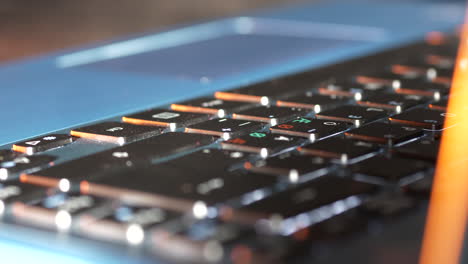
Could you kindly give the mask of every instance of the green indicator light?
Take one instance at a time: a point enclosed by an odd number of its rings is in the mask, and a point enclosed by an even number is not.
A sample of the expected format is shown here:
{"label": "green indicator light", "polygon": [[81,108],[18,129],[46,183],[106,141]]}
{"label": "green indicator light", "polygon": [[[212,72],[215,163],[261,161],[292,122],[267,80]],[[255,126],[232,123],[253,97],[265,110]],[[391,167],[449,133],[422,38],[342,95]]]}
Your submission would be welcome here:
{"label": "green indicator light", "polygon": [[304,118],[301,118],[294,120],[291,122],[304,123],[310,123],[311,121],[311,120]]}
{"label": "green indicator light", "polygon": [[265,137],[267,135],[264,133],[255,132],[253,133],[248,134],[252,137],[261,138]]}

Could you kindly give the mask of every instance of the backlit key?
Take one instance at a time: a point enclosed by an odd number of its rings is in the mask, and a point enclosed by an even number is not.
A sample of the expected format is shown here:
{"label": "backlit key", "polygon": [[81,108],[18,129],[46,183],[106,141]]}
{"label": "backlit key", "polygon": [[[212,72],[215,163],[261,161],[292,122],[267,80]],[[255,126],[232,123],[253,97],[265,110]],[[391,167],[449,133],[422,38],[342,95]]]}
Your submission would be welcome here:
{"label": "backlit key", "polygon": [[24,153],[30,155],[34,153],[46,151],[55,148],[61,147],[67,144],[72,143],[72,138],[70,135],[62,134],[52,134],[42,137],[40,137],[20,142],[14,144],[12,148],[15,151]]}
{"label": "backlit key", "polygon": [[105,122],[96,124],[71,130],[71,135],[92,140],[109,142],[121,145],[138,140],[151,137],[156,135],[160,133],[160,129],[154,127],[134,125],[130,124],[115,122]]}
{"label": "backlit key", "polygon": [[307,118],[301,117],[291,121],[278,125],[271,127],[270,130],[272,133],[281,134],[292,136],[298,136],[307,138],[313,141],[317,139],[335,134],[344,131],[349,127],[345,123],[336,121],[329,121]]}
{"label": "backlit key", "polygon": [[153,126],[168,127],[172,131],[182,127],[208,120],[213,116],[205,114],[190,113],[184,112],[179,112],[163,109],[154,109],[123,117],[122,120],[124,122],[136,125]]}

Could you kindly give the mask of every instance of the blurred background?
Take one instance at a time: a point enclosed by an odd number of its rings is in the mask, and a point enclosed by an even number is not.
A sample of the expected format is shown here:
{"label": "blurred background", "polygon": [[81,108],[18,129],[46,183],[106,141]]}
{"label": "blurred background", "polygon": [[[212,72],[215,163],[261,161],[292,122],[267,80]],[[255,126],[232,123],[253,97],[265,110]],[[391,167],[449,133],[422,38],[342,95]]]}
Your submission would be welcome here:
{"label": "blurred background", "polygon": [[250,12],[254,9],[271,7],[283,4],[289,4],[306,0],[38,0],[0,0],[0,63],[29,56],[41,54],[66,48],[110,39],[130,34],[161,30],[175,25],[203,21]]}
{"label": "blurred background", "polygon": [[[158,31],[175,25],[192,23],[241,14],[259,9],[303,2],[326,1],[328,0],[0,0],[0,63],[80,45],[107,40],[131,34]],[[367,0],[371,1],[424,1],[428,2],[439,1],[447,2],[465,0]]]}

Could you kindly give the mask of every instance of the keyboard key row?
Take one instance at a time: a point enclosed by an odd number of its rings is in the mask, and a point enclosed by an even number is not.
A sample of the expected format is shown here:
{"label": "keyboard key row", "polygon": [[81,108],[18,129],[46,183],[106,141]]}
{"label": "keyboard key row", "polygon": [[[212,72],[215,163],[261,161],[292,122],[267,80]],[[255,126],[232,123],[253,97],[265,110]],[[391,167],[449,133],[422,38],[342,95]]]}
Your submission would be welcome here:
{"label": "keyboard key row", "polygon": [[40,152],[46,151],[51,149],[61,147],[67,144],[72,143],[72,138],[70,135],[62,134],[51,134],[46,136],[32,139],[25,141],[19,142],[14,144],[12,148],[15,151],[31,155],[35,153]]}
{"label": "keyboard key row", "polygon": [[174,131],[179,128],[185,127],[190,125],[208,120],[212,118],[212,115],[203,114],[199,114],[183,112],[179,112],[171,111],[163,109],[154,109],[126,116],[125,115],[122,119],[124,122],[136,125],[151,126],[168,127],[170,131]]}
{"label": "keyboard key row", "polygon": [[[59,187],[64,191],[68,191],[70,182],[77,182],[95,177],[100,177],[112,172],[136,166],[141,166],[149,164],[154,161],[174,154],[181,153],[212,143],[214,139],[210,136],[181,133],[176,132],[163,134],[157,137],[150,138],[140,141],[80,158],[45,169],[38,173],[28,174],[23,174],[20,179],[24,182],[47,186],[48,187]],[[59,183],[68,183],[65,189]]]}
{"label": "keyboard key row", "polygon": [[161,129],[155,127],[147,126],[143,126],[124,123],[114,122],[105,122],[91,125],[74,129],[71,131],[71,135],[74,136],[87,139],[112,143],[120,145],[151,137],[157,135],[161,133]]}

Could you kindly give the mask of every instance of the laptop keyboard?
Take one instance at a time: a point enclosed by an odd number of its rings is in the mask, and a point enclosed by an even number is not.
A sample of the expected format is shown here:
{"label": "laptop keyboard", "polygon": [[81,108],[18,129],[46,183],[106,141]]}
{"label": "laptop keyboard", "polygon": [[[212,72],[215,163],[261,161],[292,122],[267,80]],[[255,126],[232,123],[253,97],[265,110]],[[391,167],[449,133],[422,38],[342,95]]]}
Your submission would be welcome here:
{"label": "laptop keyboard", "polygon": [[286,259],[290,251],[302,244],[314,245],[324,239],[338,240],[345,236],[365,233],[368,217],[404,216],[404,212],[427,202],[444,119],[454,117],[446,111],[451,78],[456,51],[450,37],[446,44],[434,46],[424,43],[418,43],[347,62],[226,91],[219,91],[210,96],[174,103],[166,108],[152,109],[73,129],[65,133],[50,134],[16,143],[0,151],[0,214],[5,222],[98,241],[128,245],[171,262],[237,262],[247,257],[252,263],[270,263]]}

